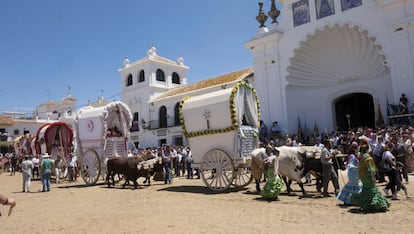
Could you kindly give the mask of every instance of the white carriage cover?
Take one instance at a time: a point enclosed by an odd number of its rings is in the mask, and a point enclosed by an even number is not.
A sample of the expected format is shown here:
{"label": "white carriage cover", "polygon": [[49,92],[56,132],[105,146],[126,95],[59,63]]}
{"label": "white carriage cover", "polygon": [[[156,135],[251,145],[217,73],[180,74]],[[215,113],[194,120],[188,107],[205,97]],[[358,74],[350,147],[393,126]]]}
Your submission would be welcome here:
{"label": "white carriage cover", "polygon": [[180,104],[180,119],[184,133],[188,140],[193,152],[201,156],[209,149],[216,148],[221,148],[235,154],[239,152],[240,143],[243,136],[242,125],[248,125],[257,130],[259,125],[260,110],[258,98],[255,90],[251,85],[244,81],[236,84],[233,88],[225,89],[193,97],[185,97]]}
{"label": "white carriage cover", "polygon": [[76,120],[77,124],[77,134],[78,148],[81,152],[80,156],[89,149],[94,149],[100,156],[105,146],[105,142],[108,137],[108,131],[116,129],[119,134],[117,138],[129,139],[130,135],[130,129],[132,121],[132,115],[128,106],[122,102],[116,101],[118,102],[113,102],[101,107],[96,107],[88,106],[83,108],[78,111]]}

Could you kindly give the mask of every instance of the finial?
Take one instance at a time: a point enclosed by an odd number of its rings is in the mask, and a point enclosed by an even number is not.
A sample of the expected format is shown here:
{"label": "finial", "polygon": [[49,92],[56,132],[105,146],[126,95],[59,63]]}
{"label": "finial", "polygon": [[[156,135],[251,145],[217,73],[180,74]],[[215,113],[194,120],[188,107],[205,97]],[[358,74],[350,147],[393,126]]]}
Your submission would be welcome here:
{"label": "finial", "polygon": [[71,86],[68,86],[68,91],[67,96],[70,97],[71,97]]}
{"label": "finial", "polygon": [[124,66],[124,67],[128,67],[130,65],[130,61],[128,57],[125,57],[123,62]]}
{"label": "finial", "polygon": [[259,13],[257,17],[256,18],[256,19],[260,24],[259,28],[265,27],[265,26],[264,22],[265,23],[268,17],[267,14],[266,16],[263,10],[263,2],[260,2],[258,3],[259,7]]}
{"label": "finial", "polygon": [[277,18],[280,14],[280,12],[276,7],[275,0],[271,0],[272,4],[271,2],[271,9],[268,13],[268,14],[272,19],[272,24],[275,23],[277,24],[278,23]]}
{"label": "finial", "polygon": [[184,63],[184,58],[180,55],[177,60],[177,64],[179,65],[183,65],[184,64],[183,61]]}

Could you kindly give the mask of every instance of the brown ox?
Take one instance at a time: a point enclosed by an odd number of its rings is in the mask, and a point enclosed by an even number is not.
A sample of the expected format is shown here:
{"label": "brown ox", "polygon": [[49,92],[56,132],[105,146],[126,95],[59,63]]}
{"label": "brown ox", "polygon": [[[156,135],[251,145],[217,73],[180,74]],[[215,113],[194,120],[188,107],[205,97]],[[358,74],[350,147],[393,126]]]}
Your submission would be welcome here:
{"label": "brown ox", "polygon": [[130,182],[128,181],[133,181],[135,190],[138,186],[137,179],[141,177],[146,178],[145,183],[147,180],[150,186],[150,177],[154,172],[153,168],[142,167],[140,163],[151,159],[155,157],[150,157],[143,155],[137,155],[139,156],[127,157],[114,157],[108,158],[107,163],[107,178],[106,176],[108,187],[111,187],[110,178],[112,181],[112,185],[115,186],[114,175],[119,174],[123,174],[125,179],[124,187]]}

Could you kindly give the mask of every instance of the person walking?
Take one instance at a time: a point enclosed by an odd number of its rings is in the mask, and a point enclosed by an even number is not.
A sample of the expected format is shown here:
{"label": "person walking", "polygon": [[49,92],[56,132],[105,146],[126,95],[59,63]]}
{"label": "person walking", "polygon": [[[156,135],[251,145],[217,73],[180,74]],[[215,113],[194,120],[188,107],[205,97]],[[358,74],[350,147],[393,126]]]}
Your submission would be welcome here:
{"label": "person walking", "polygon": [[353,142],[350,147],[349,152],[349,154],[347,158],[347,163],[348,181],[344,186],[339,193],[337,197],[340,200],[345,204],[343,205],[352,205],[350,198],[352,194],[356,194],[360,193],[362,189],[362,185],[360,180],[358,176],[358,170],[359,160],[357,154],[358,156],[358,144],[357,142]]}
{"label": "person walking", "polygon": [[41,172],[42,184],[42,188],[41,192],[51,191],[50,190],[50,182],[51,174],[53,167],[53,160],[51,160],[49,155],[48,153],[44,153],[42,156],[41,167],[40,166]]}
{"label": "person walking", "polygon": [[333,160],[331,159],[335,158],[335,155],[329,151],[332,149],[332,142],[329,140],[327,140],[322,150],[321,154],[322,172],[323,176],[322,180],[323,194],[324,197],[330,197],[328,190],[329,181],[333,181],[332,182],[334,186],[335,196],[339,191],[339,189],[338,176],[333,166]]}
{"label": "person walking", "polygon": [[394,146],[393,143],[389,142],[385,145],[384,151],[382,156],[382,160],[381,164],[384,171],[386,171],[386,175],[388,176],[389,181],[386,186],[383,190],[385,195],[388,197],[389,195],[389,191],[390,189],[392,193],[392,197],[393,201],[398,199],[396,194],[397,190],[397,184],[396,179],[397,181],[396,175],[397,177],[396,166],[396,159],[392,152]]}
{"label": "person walking", "polygon": [[22,164],[21,163],[22,169],[23,187],[22,192],[30,192],[31,183],[32,171],[34,167],[32,160],[29,157],[29,155],[25,155]]}
{"label": "person walking", "polygon": [[270,200],[276,200],[278,199],[278,195],[280,194],[282,190],[284,185],[282,180],[279,176],[279,170],[278,151],[275,151],[275,155],[270,156],[264,160],[264,163],[268,165],[266,173],[267,173],[267,181],[263,189],[260,193],[262,197]]}
{"label": "person walking", "polygon": [[350,200],[353,205],[359,206],[362,211],[367,212],[376,212],[378,211],[383,212],[387,211],[390,206],[389,202],[381,193],[376,185],[375,174],[377,170],[375,163],[373,159],[368,152],[369,148],[368,144],[362,144],[360,148],[360,154],[361,156],[359,162],[358,175],[362,182],[362,189],[361,193],[351,195]]}

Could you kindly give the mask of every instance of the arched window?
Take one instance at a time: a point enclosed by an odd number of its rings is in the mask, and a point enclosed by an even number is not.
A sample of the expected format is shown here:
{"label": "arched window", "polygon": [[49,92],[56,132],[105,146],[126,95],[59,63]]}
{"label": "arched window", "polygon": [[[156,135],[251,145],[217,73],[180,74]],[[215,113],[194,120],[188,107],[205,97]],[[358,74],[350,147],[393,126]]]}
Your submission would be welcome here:
{"label": "arched window", "polygon": [[176,103],[174,110],[174,125],[176,126],[180,125],[179,110],[179,103]]}
{"label": "arched window", "polygon": [[133,82],[133,79],[132,74],[129,74],[127,78],[126,86],[129,87],[127,86],[132,86]]}
{"label": "arched window", "polygon": [[165,106],[161,106],[159,110],[159,127],[162,128],[166,128],[167,126],[167,108]]}
{"label": "arched window", "polygon": [[165,77],[164,73],[161,69],[157,69],[156,74],[156,80],[159,81],[165,82]]}
{"label": "arched window", "polygon": [[172,83],[175,84],[180,84],[180,78],[178,74],[179,73],[173,72],[172,75]]}
{"label": "arched window", "polygon": [[130,133],[131,132],[139,131],[139,114],[138,112],[134,112],[133,117],[132,125],[130,129]]}
{"label": "arched window", "polygon": [[139,76],[138,80],[139,78],[138,82],[144,82],[145,80],[145,74],[144,70],[141,70],[139,74]]}

